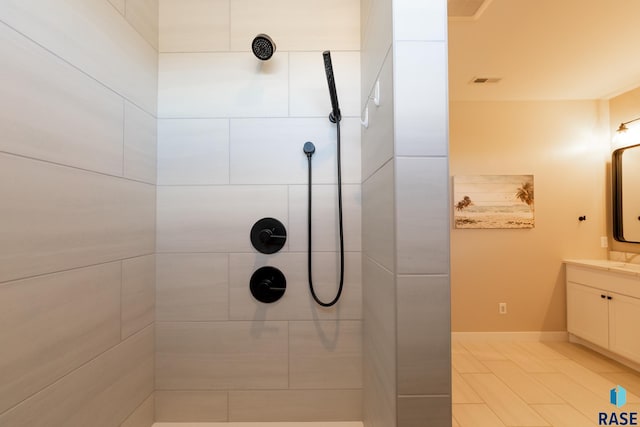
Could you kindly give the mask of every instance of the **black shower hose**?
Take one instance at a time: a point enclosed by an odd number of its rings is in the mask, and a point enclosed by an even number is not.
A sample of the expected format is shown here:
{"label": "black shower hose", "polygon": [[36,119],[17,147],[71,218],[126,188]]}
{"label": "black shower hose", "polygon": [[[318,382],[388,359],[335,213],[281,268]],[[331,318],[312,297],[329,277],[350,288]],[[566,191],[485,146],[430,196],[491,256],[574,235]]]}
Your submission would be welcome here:
{"label": "black shower hose", "polygon": [[341,166],[341,148],[340,123],[338,119],[336,122],[337,142],[337,168],[338,190],[339,244],[340,242],[340,277],[338,290],[334,299],[328,303],[321,301],[315,292],[312,279],[312,165],[311,156],[308,155],[308,241],[308,281],[311,294],[316,303],[324,307],[330,307],[336,304],[340,298],[343,289],[344,279],[344,249],[343,226],[342,191]]}

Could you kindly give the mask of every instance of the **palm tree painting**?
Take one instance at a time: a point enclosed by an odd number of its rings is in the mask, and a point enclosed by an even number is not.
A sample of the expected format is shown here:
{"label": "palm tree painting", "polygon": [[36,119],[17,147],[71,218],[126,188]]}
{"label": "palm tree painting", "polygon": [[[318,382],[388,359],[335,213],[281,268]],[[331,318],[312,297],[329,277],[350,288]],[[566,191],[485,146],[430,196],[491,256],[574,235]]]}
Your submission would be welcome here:
{"label": "palm tree painting", "polygon": [[534,228],[534,182],[533,175],[470,175],[468,176],[455,176],[453,180],[454,188],[454,228]]}

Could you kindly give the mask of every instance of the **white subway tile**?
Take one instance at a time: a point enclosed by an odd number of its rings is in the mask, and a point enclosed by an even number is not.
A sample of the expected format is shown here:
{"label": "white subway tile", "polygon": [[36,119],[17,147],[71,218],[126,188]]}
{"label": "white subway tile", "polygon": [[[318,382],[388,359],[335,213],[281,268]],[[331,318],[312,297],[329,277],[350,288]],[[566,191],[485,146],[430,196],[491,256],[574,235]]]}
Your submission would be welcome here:
{"label": "white subway tile", "polygon": [[396,229],[397,272],[409,274],[449,274],[449,246],[450,216],[448,158],[396,158],[396,210],[397,214]]}
{"label": "white subway tile", "polygon": [[394,169],[393,162],[390,161],[362,184],[362,249],[364,254],[370,257],[390,271],[395,271],[395,229],[394,224],[395,218]]}
{"label": "white subway tile", "polygon": [[158,321],[195,321],[228,320],[228,254],[157,254],[157,280],[156,287],[157,291],[156,312]]}
{"label": "white subway tile", "polygon": [[0,68],[0,81],[8,83],[0,85],[0,126],[2,133],[0,140],[0,150],[49,161],[120,176],[122,172],[123,140],[123,102],[121,98],[92,79],[5,25],[0,23],[0,56],[7,59]]}
{"label": "white subway tile", "polygon": [[444,41],[447,37],[447,1],[443,0],[424,0],[420,1],[410,0],[394,0],[393,4],[394,40],[425,41]]}
{"label": "white subway tile", "polygon": [[119,426],[154,390],[153,364],[154,332],[152,325],[110,349],[45,389],[27,399],[0,416],[0,425],[37,427],[54,426],[77,427],[96,426],[96,420],[100,420],[100,425]]}
{"label": "white subway tile", "polygon": [[229,124],[227,119],[160,119],[158,123],[158,185],[198,185],[229,184]]}
{"label": "white subway tile", "polygon": [[276,53],[271,60],[263,63],[247,52],[241,53],[168,53],[160,54],[159,63],[159,118],[209,118],[232,117],[280,117],[288,115],[288,55],[284,53]]}
{"label": "white subway tile", "polygon": [[8,409],[87,362],[104,351],[120,342],[120,279],[121,271],[119,263],[112,263],[7,283],[0,286],[0,310],[2,317],[0,324],[0,337],[3,349],[0,361],[0,413]]}
{"label": "white subway tile", "polygon": [[216,390],[249,388],[254,389],[278,389],[287,388],[288,376],[288,327],[286,322],[161,322],[157,324],[156,341],[156,390]]}
{"label": "white subway tile", "polygon": [[[340,300],[333,308],[322,308],[314,302],[309,291],[306,253],[287,253],[281,252],[273,255],[253,254],[230,254],[230,287],[229,291],[230,305],[230,320],[254,320],[257,316],[262,319],[275,320],[352,319],[361,319],[362,284],[361,275],[361,254],[356,252],[345,252],[345,271],[343,292]],[[249,286],[252,274],[259,268],[268,265],[278,268],[286,276],[287,288],[283,297],[275,303],[265,304],[258,301],[252,296]],[[328,302],[335,297],[339,282],[339,257],[337,253],[313,253],[313,275],[314,289],[321,300]]]}
{"label": "white subway tile", "polygon": [[230,29],[229,12],[229,0],[159,0],[160,4],[159,24],[160,28],[160,52],[190,52],[229,51],[229,33]]}
{"label": "white subway tile", "polygon": [[[326,118],[332,110],[325,72],[323,56],[321,52],[291,52],[290,57],[290,115],[297,117],[321,117]],[[343,117],[358,117],[360,113],[360,51],[354,52],[332,52],[331,57],[337,94],[341,113]]]}
{"label": "white subway tile", "polygon": [[154,255],[145,256],[127,259],[122,261],[122,281],[121,304],[121,330],[122,340],[143,329],[154,322],[155,317],[154,313],[155,297],[156,293],[155,286],[156,279],[155,272],[155,259]]}
{"label": "white subway tile", "polygon": [[397,42],[395,46],[394,71],[395,103],[395,134],[396,156],[446,156],[448,152],[448,142],[447,47],[445,42]]}
{"label": "white subway tile", "polygon": [[154,184],[156,182],[157,132],[157,122],[155,118],[129,102],[125,102],[124,150],[124,177]]}
{"label": "white subway tile", "polygon": [[[312,243],[314,252],[325,251],[340,251],[339,238],[337,185],[314,185],[312,189]],[[289,251],[306,252],[308,247],[308,186],[304,185],[289,186],[289,211],[290,217],[288,234],[289,235]],[[343,185],[342,193],[343,205],[343,212],[344,246],[346,251],[361,251],[361,203],[360,184]]]}
{"label": "white subway tile", "polygon": [[57,271],[152,253],[154,249],[155,187],[147,184],[4,154],[0,154],[0,198],[3,202],[3,207],[0,211],[0,221],[3,225],[3,243],[0,247],[0,282]]}
{"label": "white subway tile", "polygon": [[127,21],[143,36],[145,40],[157,50],[159,46],[158,44],[159,32],[158,24],[159,18],[159,9],[158,0],[126,0],[126,12],[125,16]]}
{"label": "white subway tile", "polygon": [[159,252],[255,252],[249,239],[250,231],[256,221],[264,217],[275,217],[287,225],[288,221],[287,207],[288,205],[287,186],[273,186],[257,185],[253,186],[172,187],[158,187],[157,232],[157,248]]}
{"label": "white subway tile", "polygon": [[290,376],[289,385],[291,389],[362,389],[362,321],[317,321],[290,322],[289,326],[290,330],[289,335],[290,345],[289,356]]}
{"label": "white subway tile", "polygon": [[[312,158],[313,184],[333,184],[337,183],[336,148],[336,127],[328,119],[289,118],[291,119],[239,119],[231,121],[230,157],[231,161],[231,184],[306,184],[308,180],[308,165],[307,158],[303,152],[303,146],[306,141],[311,141],[315,144],[316,150]],[[358,119],[344,119],[341,123],[342,180],[344,184],[360,184],[360,125]]]}
{"label": "white subway tile", "polygon": [[237,51],[247,51],[251,49],[251,42],[258,33],[266,33],[275,41],[278,50],[284,51],[335,50],[360,50],[359,15],[359,0],[307,0],[303,2],[296,0],[231,0],[231,49]]}
{"label": "white subway tile", "polygon": [[103,0],[5,0],[0,3],[0,20],[9,25],[46,48],[152,114],[156,112],[157,86],[157,52],[121,15],[111,4]]}

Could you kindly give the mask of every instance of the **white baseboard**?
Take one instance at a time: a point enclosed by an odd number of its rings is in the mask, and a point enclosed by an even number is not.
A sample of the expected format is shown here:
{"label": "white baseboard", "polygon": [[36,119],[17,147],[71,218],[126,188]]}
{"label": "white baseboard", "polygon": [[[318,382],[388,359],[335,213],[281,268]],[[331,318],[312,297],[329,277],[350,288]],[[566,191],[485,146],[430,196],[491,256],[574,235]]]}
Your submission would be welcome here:
{"label": "white baseboard", "polygon": [[601,347],[580,338],[574,335],[570,334],[569,337],[569,341],[573,343],[579,344],[601,354],[636,371],[640,371],[640,364],[632,361]]}
{"label": "white baseboard", "polygon": [[568,341],[568,332],[564,331],[528,331],[526,332],[452,332],[452,341],[480,342],[485,341],[563,341]]}

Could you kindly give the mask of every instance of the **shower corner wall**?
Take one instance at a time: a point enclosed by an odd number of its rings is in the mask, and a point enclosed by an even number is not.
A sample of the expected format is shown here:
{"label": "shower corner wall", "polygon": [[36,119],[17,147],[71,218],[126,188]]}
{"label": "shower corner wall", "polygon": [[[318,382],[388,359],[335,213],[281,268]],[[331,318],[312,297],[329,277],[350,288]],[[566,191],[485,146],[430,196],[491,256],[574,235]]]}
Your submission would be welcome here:
{"label": "shower corner wall", "polygon": [[[362,131],[363,287],[364,422],[366,427],[408,426],[451,426],[450,331],[448,119],[447,80],[446,2],[370,1],[362,0],[362,110],[368,107],[370,126]],[[380,88],[380,106],[375,106],[372,101],[376,80]]]}
{"label": "shower corner wall", "polygon": [[124,10],[124,1],[88,1],[1,2],[0,9],[0,53],[2,58],[0,97],[0,187],[2,235],[0,246],[0,343],[0,426],[79,426],[96,425],[148,427],[154,418],[148,407],[153,403],[154,375],[155,219],[156,193],[157,11],[152,2],[130,0]]}

